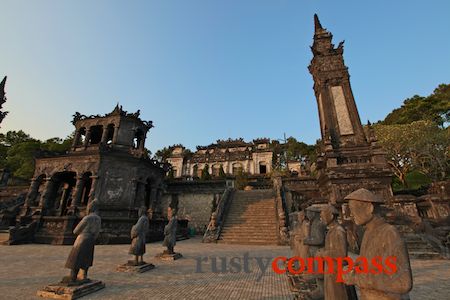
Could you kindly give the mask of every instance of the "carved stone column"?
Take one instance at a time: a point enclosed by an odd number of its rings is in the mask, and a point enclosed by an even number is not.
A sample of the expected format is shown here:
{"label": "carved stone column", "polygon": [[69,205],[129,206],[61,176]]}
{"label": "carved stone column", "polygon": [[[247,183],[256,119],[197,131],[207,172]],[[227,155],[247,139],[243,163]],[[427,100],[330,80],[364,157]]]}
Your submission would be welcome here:
{"label": "carved stone column", "polygon": [[157,197],[157,186],[153,186],[152,184],[150,194],[150,208],[154,211],[156,207]]}
{"label": "carved stone column", "polygon": [[106,126],[103,126],[102,136],[101,139],[101,143],[105,144],[107,143],[108,133],[108,126],[104,127]]}
{"label": "carved stone column", "polygon": [[142,134],[139,141],[138,149],[142,151],[144,150],[144,146],[146,137],[146,134]]}
{"label": "carved stone column", "polygon": [[30,187],[25,201],[25,206],[31,206],[36,197],[37,196],[40,183],[36,178],[32,178]]}
{"label": "carved stone column", "polygon": [[80,129],[76,130],[73,142],[72,144],[72,148],[74,148],[78,145],[80,137],[80,130],[78,130]]}
{"label": "carved stone column", "polygon": [[95,197],[96,193],[96,187],[98,180],[98,176],[96,175],[92,175],[91,177],[90,175],[91,181],[91,186],[88,197],[88,203],[92,201]]}
{"label": "carved stone column", "polygon": [[68,183],[65,183],[63,187],[62,195],[61,196],[59,205],[60,215],[61,216],[65,214],[65,210],[67,209],[67,202],[68,198],[67,196],[70,187]]}
{"label": "carved stone column", "polygon": [[81,198],[84,186],[84,182],[82,177],[78,176],[79,177],[76,177],[77,180],[71,196],[72,196],[71,209],[75,208],[79,206],[81,202]]}
{"label": "carved stone column", "polygon": [[46,178],[45,181],[42,195],[39,202],[39,206],[42,210],[43,209],[47,208],[47,204],[48,198],[50,195],[51,191],[54,186],[54,180],[51,178]]}
{"label": "carved stone column", "polygon": [[84,145],[82,146],[87,147],[89,145],[90,135],[91,135],[90,128],[87,128],[86,131],[85,139],[84,141]]}
{"label": "carved stone column", "polygon": [[115,125],[114,130],[113,139],[112,141],[114,144],[117,143],[118,136],[119,130],[119,126],[116,127]]}

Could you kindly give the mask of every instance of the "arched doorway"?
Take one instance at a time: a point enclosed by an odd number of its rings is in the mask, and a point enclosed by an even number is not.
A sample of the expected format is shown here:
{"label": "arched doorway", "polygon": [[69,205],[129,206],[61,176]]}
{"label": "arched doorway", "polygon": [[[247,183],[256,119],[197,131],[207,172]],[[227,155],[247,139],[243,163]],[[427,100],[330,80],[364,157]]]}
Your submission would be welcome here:
{"label": "arched doorway", "polygon": [[233,175],[237,175],[243,171],[243,167],[241,163],[234,163],[232,166],[232,173]]}

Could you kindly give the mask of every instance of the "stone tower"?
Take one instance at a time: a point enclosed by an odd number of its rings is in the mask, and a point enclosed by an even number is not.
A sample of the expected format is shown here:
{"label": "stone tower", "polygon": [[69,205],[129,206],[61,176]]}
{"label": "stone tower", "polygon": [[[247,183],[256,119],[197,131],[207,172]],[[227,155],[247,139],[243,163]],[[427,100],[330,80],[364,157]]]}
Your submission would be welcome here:
{"label": "stone tower", "polygon": [[383,152],[376,142],[376,137],[369,125],[365,130],[362,126],[350,83],[348,69],[344,64],[343,53],[343,41],[336,48],[332,42],[332,34],[322,27],[317,15],[314,16],[315,30],[313,44],[311,48],[313,55],[309,69],[314,81],[314,90],[318,106],[322,141],[321,152],[318,159],[318,176],[321,195],[331,203],[342,202],[345,195],[361,187],[367,188],[379,194],[385,199],[391,199],[392,193],[390,185],[392,175],[389,167],[386,162]]}

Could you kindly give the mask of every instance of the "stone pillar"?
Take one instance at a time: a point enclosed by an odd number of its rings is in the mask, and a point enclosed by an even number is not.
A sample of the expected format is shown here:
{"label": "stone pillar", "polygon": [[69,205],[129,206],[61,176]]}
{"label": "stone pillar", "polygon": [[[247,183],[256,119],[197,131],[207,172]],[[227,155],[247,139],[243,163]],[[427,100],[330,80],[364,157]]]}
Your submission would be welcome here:
{"label": "stone pillar", "polygon": [[95,175],[90,176],[91,180],[91,186],[88,197],[88,203],[90,202],[95,198],[96,192],[95,193],[97,183],[98,181],[98,177],[99,176]]}
{"label": "stone pillar", "polygon": [[60,216],[64,215],[67,207],[67,201],[66,197],[69,189],[69,184],[65,183],[63,189],[59,204]]}
{"label": "stone pillar", "polygon": [[25,201],[25,206],[31,206],[32,203],[36,197],[37,196],[40,183],[36,178],[32,178],[30,187]]}
{"label": "stone pillar", "polygon": [[144,150],[144,146],[146,137],[146,134],[142,134],[140,138],[139,145],[138,144],[138,149],[143,151]]}
{"label": "stone pillar", "polygon": [[76,177],[77,180],[71,196],[72,197],[71,208],[75,208],[79,206],[81,202],[81,198],[84,186],[84,182],[82,177],[78,176],[79,177]]}
{"label": "stone pillar", "polygon": [[108,131],[108,126],[104,127],[106,126],[103,126],[102,136],[101,139],[101,143],[105,144],[107,143]]}
{"label": "stone pillar", "polygon": [[114,131],[112,143],[115,143],[113,144],[117,143],[118,136],[119,130],[119,126],[116,127],[115,125],[114,130]]}
{"label": "stone pillar", "polygon": [[80,137],[80,131],[78,128],[75,133],[74,138],[72,145],[72,148],[75,148],[78,144]]}
{"label": "stone pillar", "polygon": [[153,186],[152,184],[150,194],[150,205],[149,203],[150,208],[154,211],[156,207],[157,197],[157,186]]}
{"label": "stone pillar", "polygon": [[87,147],[89,145],[90,135],[91,135],[90,128],[87,128],[86,131],[85,139],[84,141],[84,145],[82,146]]}
{"label": "stone pillar", "polygon": [[54,182],[52,178],[46,178],[45,180],[43,192],[39,202],[39,206],[42,210],[43,209],[47,208],[47,201],[52,188],[54,187]]}

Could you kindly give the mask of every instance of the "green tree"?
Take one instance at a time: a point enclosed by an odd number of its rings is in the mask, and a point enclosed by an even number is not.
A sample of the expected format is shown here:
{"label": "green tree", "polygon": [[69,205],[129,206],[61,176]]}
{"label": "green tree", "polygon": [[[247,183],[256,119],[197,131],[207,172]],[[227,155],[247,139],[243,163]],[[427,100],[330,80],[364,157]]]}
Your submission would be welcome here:
{"label": "green tree", "polygon": [[56,137],[48,139],[44,142],[42,144],[42,150],[46,150],[48,151],[60,153],[64,153],[70,150],[73,141],[74,135],[74,133],[70,134],[72,135],[67,136],[64,140],[60,138]]}
{"label": "green tree", "polygon": [[208,164],[205,164],[204,169],[203,167],[200,179],[203,180],[211,180],[211,176],[209,172],[209,168]]}
{"label": "green tree", "polygon": [[378,124],[374,126],[378,141],[387,153],[387,159],[392,168],[395,175],[404,187],[409,187],[406,178],[407,174],[413,170],[417,170],[430,177],[436,180],[444,179],[448,173],[449,145],[449,130],[439,128],[436,124],[431,121],[417,121],[410,124],[404,124],[384,125]]}
{"label": "green tree", "polygon": [[164,147],[164,148],[159,150],[155,152],[154,159],[158,160],[160,162],[164,162],[171,156],[172,152],[172,148],[170,147]]}
{"label": "green tree", "polygon": [[450,122],[450,84],[440,84],[431,95],[424,97],[416,95],[411,98],[406,99],[401,107],[392,111],[386,117],[381,123],[384,125],[407,124],[417,121],[424,120],[428,120],[433,122],[442,127],[443,127]]}
{"label": "green tree", "polygon": [[181,147],[183,150],[181,154],[184,157],[188,157],[192,155],[192,154],[191,150],[187,149],[181,144],[174,144],[176,145],[169,146],[159,150],[155,152],[155,154],[153,158],[161,162],[165,162],[172,154],[172,150],[173,151],[175,147]]}
{"label": "green tree", "polygon": [[13,175],[20,178],[25,179],[29,179],[33,176],[35,163],[34,160],[34,156],[37,152],[41,150],[41,142],[36,140],[32,140],[28,141],[25,141],[14,145],[9,148],[7,152],[6,163],[7,167],[11,170]]}
{"label": "green tree", "polygon": [[18,131],[9,131],[5,134],[0,134],[0,144],[7,146],[13,146],[19,143],[27,141],[35,140],[36,139],[30,138],[32,137],[24,132],[25,131],[20,130]]}
{"label": "green tree", "polygon": [[286,141],[286,143],[281,143],[277,140],[273,140],[270,145],[271,149],[273,152],[273,169],[280,171],[286,168],[288,161],[300,161],[306,167],[306,162],[311,163],[316,161],[316,145],[309,145],[303,142],[299,142],[295,137],[289,137]]}
{"label": "green tree", "polygon": [[248,173],[245,172],[241,169],[240,168],[236,176],[235,183],[235,188],[239,190],[244,190],[244,189],[248,184],[249,182]]}
{"label": "green tree", "polygon": [[226,176],[225,172],[223,168],[223,167],[222,163],[220,166],[219,173],[219,178],[224,179],[226,178]]}

